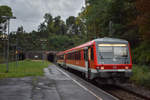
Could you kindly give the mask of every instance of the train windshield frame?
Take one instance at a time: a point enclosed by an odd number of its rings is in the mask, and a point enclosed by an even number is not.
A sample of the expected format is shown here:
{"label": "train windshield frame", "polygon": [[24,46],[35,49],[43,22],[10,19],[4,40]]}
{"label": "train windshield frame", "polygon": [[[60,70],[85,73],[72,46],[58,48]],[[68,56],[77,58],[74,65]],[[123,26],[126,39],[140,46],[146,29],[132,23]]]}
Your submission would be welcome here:
{"label": "train windshield frame", "polygon": [[129,64],[129,52],[128,45],[126,44],[98,44],[98,55],[99,53],[100,64]]}

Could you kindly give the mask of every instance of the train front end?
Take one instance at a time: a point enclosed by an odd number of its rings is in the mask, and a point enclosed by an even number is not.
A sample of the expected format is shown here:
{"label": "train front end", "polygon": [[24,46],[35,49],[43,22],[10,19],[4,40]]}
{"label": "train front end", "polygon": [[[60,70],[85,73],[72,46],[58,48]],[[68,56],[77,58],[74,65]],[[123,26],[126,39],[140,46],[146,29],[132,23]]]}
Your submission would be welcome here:
{"label": "train front end", "polygon": [[125,80],[129,78],[132,74],[132,64],[130,48],[128,41],[117,39],[105,39],[108,41],[102,40],[104,41],[96,41],[96,47],[97,63],[95,67],[98,72],[98,77],[105,79],[116,79]]}

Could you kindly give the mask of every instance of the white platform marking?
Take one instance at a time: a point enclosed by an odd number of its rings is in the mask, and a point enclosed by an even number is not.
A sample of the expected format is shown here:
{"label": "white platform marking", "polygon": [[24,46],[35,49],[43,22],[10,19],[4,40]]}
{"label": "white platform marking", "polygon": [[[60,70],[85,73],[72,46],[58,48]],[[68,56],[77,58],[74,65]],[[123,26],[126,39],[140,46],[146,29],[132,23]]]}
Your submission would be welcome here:
{"label": "white platform marking", "polygon": [[93,95],[99,100],[104,100],[102,98],[98,96],[87,88],[81,84],[77,81],[75,80],[66,73],[60,69],[56,67],[57,69],[69,78],[74,81],[74,82],[85,90],[89,92],[89,93]]}

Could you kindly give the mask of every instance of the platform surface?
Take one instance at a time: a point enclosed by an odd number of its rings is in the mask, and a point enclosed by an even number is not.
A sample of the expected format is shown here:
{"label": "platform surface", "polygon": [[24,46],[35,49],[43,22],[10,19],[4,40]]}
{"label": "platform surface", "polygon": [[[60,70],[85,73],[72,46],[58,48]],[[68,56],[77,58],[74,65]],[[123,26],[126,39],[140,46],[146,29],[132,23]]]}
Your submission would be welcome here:
{"label": "platform surface", "polygon": [[106,93],[105,93],[95,86],[71,73],[55,65],[50,65],[49,67],[44,69],[45,75],[46,76],[38,77],[31,77],[17,78],[13,78],[1,79],[0,82],[0,100],[118,100],[114,98]]}
{"label": "platform surface", "polygon": [[[50,80],[54,82],[53,86],[53,90],[54,89],[52,93],[49,93],[49,95],[53,96],[53,100],[116,100],[116,98],[113,98],[113,97],[106,94],[100,91],[98,90],[100,89],[95,89],[96,87],[93,88],[93,86],[89,85],[88,82],[83,81],[85,80],[79,79],[73,75],[68,73],[68,72],[54,65],[52,65],[48,67],[49,68],[44,69],[45,73],[45,76],[49,78]],[[54,95],[55,93],[55,97]]]}

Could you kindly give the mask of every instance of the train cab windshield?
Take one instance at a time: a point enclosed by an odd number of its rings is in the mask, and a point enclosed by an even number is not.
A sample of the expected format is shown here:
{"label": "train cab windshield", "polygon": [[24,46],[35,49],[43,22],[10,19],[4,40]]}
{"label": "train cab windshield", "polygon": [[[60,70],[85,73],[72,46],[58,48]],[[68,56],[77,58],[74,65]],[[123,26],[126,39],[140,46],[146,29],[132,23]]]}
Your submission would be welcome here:
{"label": "train cab windshield", "polygon": [[127,44],[99,44],[98,47],[99,60],[99,64],[129,64],[129,52]]}

